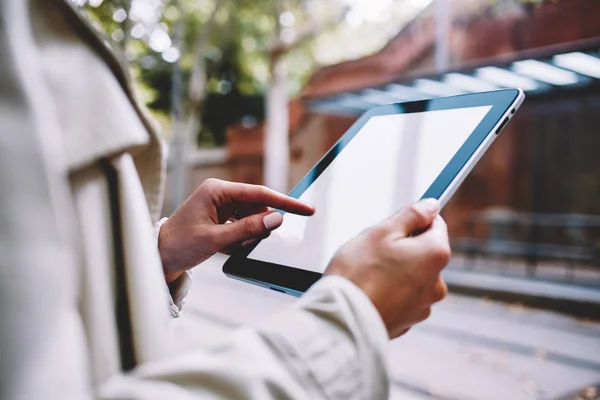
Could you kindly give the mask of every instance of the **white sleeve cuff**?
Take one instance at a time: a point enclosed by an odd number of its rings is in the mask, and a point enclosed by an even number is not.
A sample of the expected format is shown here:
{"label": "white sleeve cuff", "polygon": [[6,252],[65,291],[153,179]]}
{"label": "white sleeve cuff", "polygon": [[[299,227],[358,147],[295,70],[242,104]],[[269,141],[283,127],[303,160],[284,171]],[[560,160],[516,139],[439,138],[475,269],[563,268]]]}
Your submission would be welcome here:
{"label": "white sleeve cuff", "polygon": [[185,271],[174,281],[169,285],[168,284],[170,296],[169,300],[170,304],[170,309],[173,317],[179,317],[182,311],[183,306],[185,303],[191,284],[192,279],[190,271]]}

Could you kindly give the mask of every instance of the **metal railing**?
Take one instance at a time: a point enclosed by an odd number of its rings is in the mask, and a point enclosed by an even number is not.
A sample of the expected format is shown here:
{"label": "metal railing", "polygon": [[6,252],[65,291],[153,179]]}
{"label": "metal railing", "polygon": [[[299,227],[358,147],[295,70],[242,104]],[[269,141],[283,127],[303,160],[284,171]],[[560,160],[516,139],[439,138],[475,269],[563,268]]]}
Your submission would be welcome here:
{"label": "metal railing", "polygon": [[568,267],[571,272],[566,278],[572,277],[576,268],[581,267],[600,269],[600,216],[592,215],[572,214],[525,213],[495,210],[473,214],[467,221],[467,235],[452,240],[453,250],[467,258],[488,257],[492,259],[520,260],[526,263],[526,271],[529,276],[535,276],[538,264],[544,261],[561,263]]}

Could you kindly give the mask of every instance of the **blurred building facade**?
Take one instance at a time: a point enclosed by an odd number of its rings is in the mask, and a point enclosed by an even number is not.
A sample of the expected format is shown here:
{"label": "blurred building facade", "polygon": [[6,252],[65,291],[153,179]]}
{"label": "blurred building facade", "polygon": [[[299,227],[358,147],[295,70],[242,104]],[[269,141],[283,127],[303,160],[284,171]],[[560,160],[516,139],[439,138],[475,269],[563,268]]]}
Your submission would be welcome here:
{"label": "blurred building facade", "polygon": [[[489,235],[489,232],[472,232],[477,229],[490,230],[489,226],[475,229],[471,223],[476,212],[514,212],[550,215],[600,216],[600,158],[595,155],[600,146],[600,89],[597,85],[579,90],[560,91],[526,100],[525,104],[467,179],[446,209],[445,215],[453,237]],[[368,57],[325,67],[315,72],[298,97],[290,102],[290,171],[289,184],[292,188],[343,134],[358,116],[314,111],[308,106],[308,102],[346,92],[366,89],[426,71],[433,71],[436,45],[435,24],[435,11],[432,5],[394,37],[382,50]],[[475,62],[484,62],[513,57],[550,46],[562,46],[567,49],[573,44],[600,39],[600,3],[596,0],[568,0],[545,2],[538,6],[506,1],[500,6],[485,1],[453,0],[450,15],[451,22],[448,41],[451,69]],[[225,179],[261,184],[263,175],[263,124],[251,127],[237,126],[228,129],[227,162],[219,168],[219,176]],[[586,245],[596,252],[600,247],[600,234],[596,229],[592,234],[584,233]],[[208,176],[206,170],[196,170],[192,184],[196,185]],[[553,236],[566,236],[564,229]],[[562,225],[569,225],[571,220],[567,218]]]}

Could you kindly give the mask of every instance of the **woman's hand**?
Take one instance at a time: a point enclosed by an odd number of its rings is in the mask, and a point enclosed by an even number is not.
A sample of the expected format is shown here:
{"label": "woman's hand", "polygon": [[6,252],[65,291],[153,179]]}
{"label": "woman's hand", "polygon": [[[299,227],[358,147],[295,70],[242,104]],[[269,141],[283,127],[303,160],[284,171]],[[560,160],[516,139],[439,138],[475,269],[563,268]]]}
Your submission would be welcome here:
{"label": "woman's hand", "polygon": [[[442,270],[449,262],[451,254],[446,224],[439,215],[440,205],[437,200],[427,199],[403,208],[395,215],[366,230],[340,248],[331,261],[325,273],[341,275],[354,283],[365,292],[379,312],[391,339],[403,334],[413,325],[428,318],[432,304],[444,298],[447,292],[447,287],[440,274]],[[423,232],[416,236],[410,236],[416,232]]]}
{"label": "woman's hand", "polygon": [[303,215],[313,215],[314,207],[262,186],[223,181],[216,179],[208,179],[186,200],[164,224],[160,231],[158,244],[167,283],[174,281],[182,272],[199,264],[219,251],[223,252],[237,244],[248,244],[253,240],[268,236],[270,232],[280,226],[284,217],[279,213],[270,209],[272,207],[288,212]]}

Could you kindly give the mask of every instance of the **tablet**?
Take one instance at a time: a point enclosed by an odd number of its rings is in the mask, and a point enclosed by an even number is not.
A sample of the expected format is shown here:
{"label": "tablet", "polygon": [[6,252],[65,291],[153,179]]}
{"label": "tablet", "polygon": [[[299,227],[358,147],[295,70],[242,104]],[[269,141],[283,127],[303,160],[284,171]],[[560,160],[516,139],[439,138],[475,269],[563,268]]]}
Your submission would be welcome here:
{"label": "tablet", "polygon": [[267,238],[232,255],[223,266],[223,272],[230,277],[293,295],[300,295],[319,279],[338,248],[365,229],[394,214],[401,208],[422,198],[437,198],[444,206],[461,183],[523,101],[525,95],[519,88],[379,106],[365,112],[291,192],[290,196],[316,206],[315,214],[308,217],[285,213],[282,225]]}

